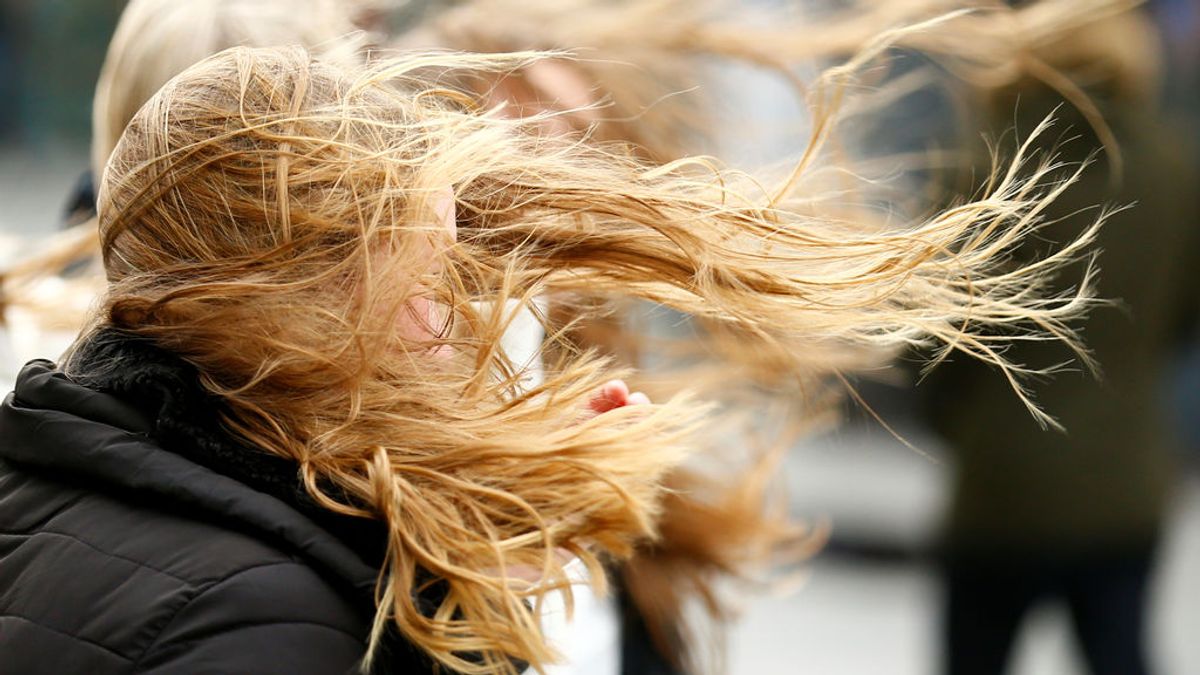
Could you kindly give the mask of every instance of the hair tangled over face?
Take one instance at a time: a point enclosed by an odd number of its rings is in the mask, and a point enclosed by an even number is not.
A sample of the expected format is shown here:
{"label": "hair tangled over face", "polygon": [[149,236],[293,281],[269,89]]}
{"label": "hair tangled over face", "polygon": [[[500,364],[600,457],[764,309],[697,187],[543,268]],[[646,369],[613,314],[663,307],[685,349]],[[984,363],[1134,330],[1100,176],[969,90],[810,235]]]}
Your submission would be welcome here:
{"label": "hair tangled over face", "polygon": [[[539,666],[554,659],[527,604],[566,584],[559,549],[583,558],[601,584],[600,558],[630,556],[635,543],[655,537],[664,474],[681,461],[706,410],[685,397],[588,417],[582,414],[588,396],[610,376],[603,358],[566,346],[542,385],[522,391],[519,372],[497,346],[515,310],[538,296],[639,298],[675,308],[737,335],[741,349],[722,352],[766,372],[812,377],[877,362],[877,355],[933,339],[1006,367],[986,329],[1032,324],[1039,332],[1070,336],[1062,321],[1084,306],[1086,293],[1055,301],[1037,295],[1044,274],[1075,255],[1082,242],[1029,266],[996,271],[1005,250],[1037,227],[1039,211],[1063,185],[1041,186],[1050,166],[1031,166],[1031,180],[1003,172],[986,196],[900,232],[809,215],[795,175],[778,189],[753,191],[748,178],[713,171],[700,159],[654,167],[621,148],[537,133],[539,118],[513,120],[475,108],[470,96],[438,85],[444,76],[518,68],[536,55],[415,54],[360,68],[325,63],[299,48],[237,49],[207,59],[171,81],[133,118],[110,161],[102,182],[99,216],[109,288],[100,322],[147,338],[196,364],[207,388],[224,400],[227,427],[257,448],[297,461],[310,493],[327,508],[384,521],[389,533],[374,639],[389,622],[440,663],[468,674],[512,670],[510,656]],[[433,613],[422,613],[413,595],[434,580],[445,585],[445,598]],[[450,188],[457,208],[457,241],[450,242],[437,205]],[[821,365],[810,356],[815,348],[849,356]],[[517,567],[541,571],[536,583],[510,575]],[[563,342],[563,326],[548,324],[549,342]]]}
{"label": "hair tangled over face", "polygon": [[[525,265],[552,241],[522,243],[519,219],[554,217],[586,228],[587,215],[566,203],[547,206],[538,200],[557,199],[536,179],[547,154],[588,159],[568,146],[544,149],[516,123],[463,111],[461,96],[424,85],[413,73],[436,68],[490,68],[520,63],[521,57],[418,57],[356,72],[319,62],[298,49],[227,51],[174,79],[135,117],[109,163],[100,198],[101,237],[109,280],[108,323],[152,340],[197,364],[207,386],[227,403],[227,425],[255,446],[298,461],[311,493],[328,508],[383,519],[391,531],[377,630],[393,619],[407,637],[450,667],[469,673],[508,667],[507,655],[542,664],[552,658],[526,602],[565,582],[557,549],[572,550],[596,569],[599,554],[629,555],[633,542],[652,535],[661,474],[681,458],[680,432],[697,419],[696,409],[672,420],[669,411],[618,412],[583,420],[584,400],[608,377],[597,358],[579,357],[535,391],[518,393],[516,374],[497,346],[511,312],[478,310],[475,299],[503,309],[506,297],[529,298],[550,288],[552,259]],[[449,187],[458,195],[460,242],[449,244],[436,204]],[[445,581],[446,599],[433,616],[420,613],[413,596],[431,578]],[[397,327],[430,319],[412,312],[418,299],[447,308],[447,322],[414,332]],[[538,584],[505,576],[519,566],[540,571]],[[482,653],[483,665],[462,660],[465,653]]]}

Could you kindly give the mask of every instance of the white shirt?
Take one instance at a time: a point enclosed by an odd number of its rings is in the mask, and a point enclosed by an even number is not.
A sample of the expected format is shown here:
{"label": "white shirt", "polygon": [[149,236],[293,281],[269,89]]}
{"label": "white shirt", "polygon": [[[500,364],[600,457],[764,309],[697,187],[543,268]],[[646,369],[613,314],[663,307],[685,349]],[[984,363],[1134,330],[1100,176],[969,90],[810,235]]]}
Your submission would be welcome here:
{"label": "white shirt", "polygon": [[[548,595],[543,602],[542,627],[548,643],[566,658],[565,662],[548,666],[545,670],[546,675],[620,675],[620,636],[618,615],[614,600],[611,596],[603,598],[596,596],[588,583],[587,569],[578,558],[565,565],[566,572],[573,581],[574,614],[572,620],[567,619],[564,601],[561,591]],[[530,674],[536,672],[531,669],[526,672]]]}
{"label": "white shirt", "polygon": [[[545,675],[620,675],[620,636],[618,615],[613,597],[599,598],[589,586],[587,569],[579,559],[574,559],[564,567],[571,581],[574,606],[573,617],[568,621],[564,599],[561,592],[550,593],[543,601],[541,620],[545,638],[565,659],[562,663],[546,666]],[[543,378],[541,349],[544,338],[543,327],[529,308],[522,308],[512,322],[502,339],[502,348],[511,362],[523,371],[522,382],[527,386],[537,385]],[[543,312],[545,308],[538,304],[538,311]],[[512,303],[505,310],[513,311]],[[536,673],[532,668],[527,673]]]}

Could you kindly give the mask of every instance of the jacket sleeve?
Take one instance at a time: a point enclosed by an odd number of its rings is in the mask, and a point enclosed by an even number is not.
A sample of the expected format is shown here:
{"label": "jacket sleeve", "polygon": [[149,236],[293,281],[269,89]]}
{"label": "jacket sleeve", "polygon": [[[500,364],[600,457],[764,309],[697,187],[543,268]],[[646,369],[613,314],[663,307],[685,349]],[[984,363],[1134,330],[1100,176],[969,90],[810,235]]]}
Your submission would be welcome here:
{"label": "jacket sleeve", "polygon": [[134,666],[134,672],[161,675],[181,673],[203,674],[319,675],[352,672],[365,651],[363,618],[309,567],[288,560],[251,567],[214,583],[187,600],[162,629]]}

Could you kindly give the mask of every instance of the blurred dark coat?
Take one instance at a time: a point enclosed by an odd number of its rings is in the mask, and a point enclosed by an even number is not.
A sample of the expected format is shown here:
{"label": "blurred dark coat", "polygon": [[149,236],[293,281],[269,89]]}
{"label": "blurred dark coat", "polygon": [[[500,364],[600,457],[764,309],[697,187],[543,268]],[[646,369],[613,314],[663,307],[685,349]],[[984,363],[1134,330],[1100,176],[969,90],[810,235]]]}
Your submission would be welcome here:
{"label": "blurred dark coat", "polygon": [[[1099,307],[1080,325],[1083,339],[1099,361],[1103,372],[1099,382],[1086,372],[1067,372],[1033,385],[1037,400],[1068,429],[1065,433],[1042,430],[995,370],[959,359],[938,369],[923,383],[932,422],[954,450],[957,464],[944,542],[951,553],[1031,552],[1050,557],[1145,546],[1153,542],[1162,522],[1172,483],[1172,440],[1162,401],[1162,376],[1179,342],[1194,320],[1198,306],[1200,252],[1197,180],[1184,139],[1148,105],[1127,104],[1104,109],[1124,152],[1125,170],[1116,188],[1103,155],[1049,212],[1050,219],[1061,218],[1016,255],[1022,257],[1043,255],[1081,232],[1098,214],[1097,205],[1133,206],[1113,216],[1100,234],[1099,297],[1119,301],[1118,307]],[[995,102],[983,126],[997,135],[1015,124],[1025,135],[1061,101],[1054,95],[1028,91]],[[1065,140],[1058,153],[1070,161],[1081,161],[1101,143],[1069,105],[1058,111],[1059,124],[1044,138],[1043,147]],[[1017,343],[1004,356],[1021,365],[1042,367],[1066,361],[1071,355],[1060,343]],[[1079,282],[1083,265],[1077,265],[1055,279],[1060,290]]]}

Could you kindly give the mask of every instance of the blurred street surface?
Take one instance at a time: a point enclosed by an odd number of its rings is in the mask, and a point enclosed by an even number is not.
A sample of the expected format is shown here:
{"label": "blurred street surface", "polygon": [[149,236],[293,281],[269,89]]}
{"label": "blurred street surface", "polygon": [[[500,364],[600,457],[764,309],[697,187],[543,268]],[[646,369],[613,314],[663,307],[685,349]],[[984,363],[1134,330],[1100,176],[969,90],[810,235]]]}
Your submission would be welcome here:
{"label": "blurred street surface", "polygon": [[[832,545],[808,566],[805,585],[784,597],[764,597],[751,602],[733,635],[729,658],[731,675],[930,675],[938,672],[940,589],[936,567],[922,554],[935,530],[945,488],[947,468],[900,445],[880,429],[847,429],[805,445],[791,457],[786,473],[794,513],[808,518],[826,516],[833,524]],[[1150,644],[1156,672],[1171,675],[1200,674],[1200,518],[1200,478],[1193,474],[1183,484],[1160,556],[1150,611]],[[1010,675],[1081,675],[1085,674],[1063,607],[1048,606],[1037,610],[1018,635]],[[901,433],[923,451],[937,452],[930,439],[910,430]]]}

